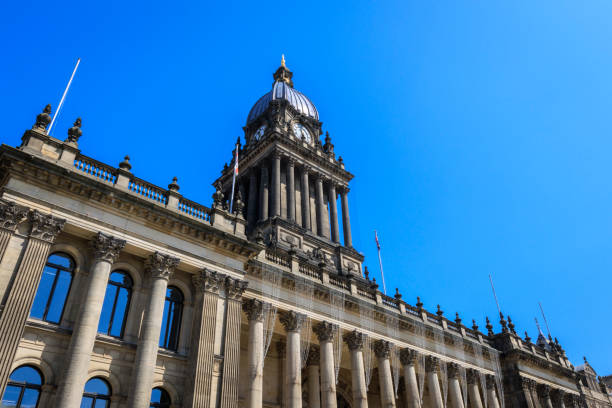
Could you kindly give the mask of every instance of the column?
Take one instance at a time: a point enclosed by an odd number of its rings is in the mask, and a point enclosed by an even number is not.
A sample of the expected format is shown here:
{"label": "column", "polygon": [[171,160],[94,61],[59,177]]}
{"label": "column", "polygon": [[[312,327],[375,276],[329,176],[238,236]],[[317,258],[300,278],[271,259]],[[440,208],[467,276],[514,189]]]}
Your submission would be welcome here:
{"label": "column", "polygon": [[426,366],[427,378],[429,390],[431,405],[432,408],[444,408],[442,396],[439,382],[437,373],[439,369],[440,360],[438,358],[431,356],[426,356]]}
{"label": "column", "polygon": [[344,340],[350,350],[351,356],[352,397],[353,403],[355,408],[368,408],[367,391],[365,380],[365,375],[363,357],[363,348],[365,337],[363,333],[360,333],[355,330],[344,336]]}
{"label": "column", "polygon": [[[34,210],[27,215],[31,225],[29,238],[11,286],[7,289],[4,308],[0,317],[0,390],[3,394],[10,373],[10,369],[29,314],[48,255],[52,243],[63,228],[65,221],[38,212]],[[4,225],[10,227],[11,223],[21,220],[21,208],[13,208],[19,213],[13,218],[5,213]],[[11,235],[4,234],[4,251]]]}
{"label": "column", "polygon": [[538,386],[537,382],[533,380],[529,380],[529,388],[534,406],[536,408],[542,408],[542,406],[539,399],[537,387]]}
{"label": "column", "polygon": [[522,399],[527,407],[528,408],[535,408],[535,406],[532,400],[531,392],[529,386],[529,382],[530,380],[524,377],[519,377],[519,383],[522,390]]}
{"label": "column", "polygon": [[327,217],[327,211],[323,196],[323,181],[321,175],[317,175],[316,180],[316,202],[317,206],[316,210],[317,224],[317,229],[318,235],[324,237],[329,238],[329,231]]}
{"label": "column", "polygon": [[278,382],[279,394],[278,392],[279,400],[279,406],[282,408],[286,408],[286,392],[284,389],[285,374],[284,376],[285,368],[285,363],[286,347],[285,343],[279,340],[276,344],[276,348],[277,350],[279,363],[278,368],[279,377]]}
{"label": "column", "polygon": [[408,349],[402,349],[400,352],[400,361],[403,366],[404,382],[406,393],[406,406],[409,408],[420,408],[421,406],[415,367],[418,354],[416,351]]}
{"label": "column", "polygon": [[333,342],[334,334],[339,328],[335,325],[326,321],[317,323],[312,329],[317,336],[319,341],[320,351],[321,391],[321,396],[322,408],[337,408],[336,392],[336,388],[333,347]]}
{"label": "column", "polygon": [[456,363],[452,362],[448,364],[448,390],[450,399],[451,407],[454,408],[464,408],[463,397],[462,398],[461,387],[459,381],[459,374],[460,366]]}
{"label": "column", "polygon": [[259,220],[262,221],[268,219],[268,202],[269,198],[268,183],[268,172],[267,163],[263,162],[261,166],[260,189],[260,193]]}
{"label": "column", "polygon": [[308,357],[307,365],[308,385],[308,408],[321,408],[320,381],[319,371],[320,357],[320,351],[318,346],[311,345]]}
{"label": "column", "polygon": [[309,179],[308,175],[309,169],[308,167],[303,167],[302,170],[301,190],[302,208],[302,225],[306,230],[311,230],[310,207]]}
{"label": "column", "polygon": [[243,310],[246,314],[249,322],[248,353],[247,359],[248,363],[248,374],[247,381],[248,383],[246,405],[247,408],[262,408],[263,376],[263,367],[264,359],[263,353],[264,349],[263,330],[263,308],[264,304],[261,300],[253,299],[248,299],[243,302]]}
{"label": "column", "polygon": [[255,225],[256,221],[257,213],[256,214],[257,208],[257,176],[255,172],[255,169],[251,169],[249,176],[249,186],[248,207],[247,214],[248,224],[251,228]]}
{"label": "column", "polygon": [[194,319],[191,353],[194,358],[191,361],[191,376],[192,388],[190,393],[185,400],[185,405],[192,408],[209,407],[211,396],[212,378],[214,362],[214,342],[215,338],[219,292],[224,276],[208,269],[204,269],[192,277],[192,281],[196,289],[196,311]]}
{"label": "column", "polygon": [[394,388],[389,358],[390,354],[391,346],[390,342],[382,340],[377,340],[373,346],[374,352],[377,358],[378,366],[379,384],[381,396],[381,408],[388,408],[395,407],[395,403]]}
{"label": "column", "polygon": [[349,189],[347,187],[342,190],[341,195],[342,210],[343,220],[344,244],[345,247],[352,247],[352,239],[351,232],[349,211],[348,204],[348,195]]}
{"label": "column", "polygon": [[221,393],[221,408],[234,408],[238,406],[239,365],[240,361],[240,336],[242,295],[247,288],[248,282],[229,277],[225,277],[226,309],[226,316],[224,348]]}
{"label": "column", "polygon": [[[491,408],[500,408],[498,399],[496,394],[495,385],[495,377],[492,375],[487,375],[486,378],[487,395],[488,407]],[[548,407],[551,408],[553,407]]]}
{"label": "column", "polygon": [[148,257],[144,266],[150,277],[150,294],[144,312],[142,326],[137,348],[132,375],[133,383],[128,400],[128,408],[144,408],[149,406],[154,372],[156,365],[159,339],[161,328],[168,281],[179,263],[179,259],[157,252]]}
{"label": "column", "polygon": [[273,210],[272,212],[273,216],[281,216],[281,184],[280,180],[281,172],[281,157],[279,153],[275,153],[273,156],[273,166],[272,170],[273,188],[273,195],[272,193],[273,201]]}
{"label": "column", "polygon": [[565,392],[561,390],[557,389],[553,389],[552,391],[551,389],[551,395],[552,399],[554,402],[554,406],[558,408],[565,408],[565,401],[564,403],[565,396]]}
{"label": "column", "polygon": [[287,333],[287,342],[285,364],[285,381],[284,388],[286,392],[286,398],[287,408],[302,408],[301,367],[300,338],[300,330],[306,317],[305,315],[291,311],[283,311],[280,316],[280,321]]}
{"label": "column", "polygon": [[542,385],[540,386],[541,390],[542,398],[544,402],[544,407],[547,408],[553,408],[553,406],[550,393],[551,393],[551,389],[550,386],[546,385]]}
{"label": "column", "polygon": [[479,388],[480,379],[479,378],[479,374],[476,370],[472,369],[468,369],[467,374],[468,389],[469,403],[470,407],[475,408],[483,408],[483,404],[481,398]]}
{"label": "column", "polygon": [[331,232],[331,237],[332,241],[338,243],[339,241],[339,229],[338,218],[337,205],[336,198],[337,198],[336,194],[336,190],[335,186],[332,181],[330,181],[328,191],[328,197],[330,205],[330,210]]}
{"label": "column", "polygon": [[295,200],[295,179],[294,168],[295,162],[293,158],[289,158],[287,165],[287,219],[290,221],[295,221],[295,207],[296,209]]}
{"label": "column", "polygon": [[11,237],[13,234],[18,224],[27,218],[28,210],[26,207],[19,206],[12,202],[2,202],[0,205],[0,260],[1,262]]}

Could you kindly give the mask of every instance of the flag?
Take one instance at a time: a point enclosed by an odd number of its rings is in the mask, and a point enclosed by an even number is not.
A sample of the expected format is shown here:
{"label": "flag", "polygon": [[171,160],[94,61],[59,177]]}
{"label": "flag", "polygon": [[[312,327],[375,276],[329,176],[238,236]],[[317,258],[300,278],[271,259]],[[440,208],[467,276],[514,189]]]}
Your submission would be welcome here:
{"label": "flag", "polygon": [[234,176],[237,176],[239,173],[238,156],[239,145],[236,145],[235,154],[234,172]]}
{"label": "flag", "polygon": [[233,206],[234,198],[235,186],[236,178],[239,174],[238,155],[240,144],[240,140],[239,138],[236,144],[234,163],[233,175],[232,182],[232,186],[230,204],[230,215],[233,211]]}

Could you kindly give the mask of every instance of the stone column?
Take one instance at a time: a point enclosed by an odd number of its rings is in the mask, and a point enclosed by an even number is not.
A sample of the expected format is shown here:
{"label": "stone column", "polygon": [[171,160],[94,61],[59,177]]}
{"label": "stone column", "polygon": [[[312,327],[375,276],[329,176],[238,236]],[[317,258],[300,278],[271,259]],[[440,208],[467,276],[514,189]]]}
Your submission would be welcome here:
{"label": "stone column", "polygon": [[551,389],[551,396],[554,403],[554,406],[558,408],[565,408],[565,401],[564,403],[565,396],[565,392],[561,390],[557,389],[553,389],[552,391]]}
{"label": "stone column", "polygon": [[308,167],[303,167],[302,170],[301,188],[302,212],[302,225],[306,230],[311,230],[310,205],[309,177],[308,175],[309,169]]}
{"label": "stone column", "polygon": [[363,357],[364,334],[354,331],[344,335],[344,340],[348,347],[351,353],[351,366],[352,388],[352,396],[354,408],[368,408],[367,393],[367,389],[365,381],[365,375]]}
{"label": "stone column", "polygon": [[[486,378],[487,395],[488,405],[489,408],[500,408],[499,402],[496,394],[495,385],[495,377],[492,375],[487,375]],[[548,407],[551,408],[553,407]]]}
{"label": "stone column", "polygon": [[417,379],[415,367],[418,354],[416,351],[408,349],[402,349],[400,352],[400,360],[403,366],[404,378],[404,382],[406,393],[406,401],[405,403],[408,408],[420,408],[421,406]]}
{"label": "stone column", "polygon": [[440,362],[438,358],[431,356],[426,356],[426,366],[427,378],[429,390],[431,405],[432,408],[444,408],[444,406],[438,378],[438,373]]}
{"label": "stone column", "polygon": [[352,247],[352,239],[350,221],[348,202],[348,194],[349,190],[348,187],[342,190],[341,194],[341,198],[343,219],[344,245],[346,247]]}
{"label": "stone column", "polygon": [[257,176],[254,169],[252,169],[249,175],[249,187],[248,206],[247,215],[248,223],[251,228],[255,225],[257,216],[257,187]]}
{"label": "stone column", "polygon": [[550,386],[544,384],[540,386],[542,398],[544,402],[544,408],[553,408],[553,406],[550,393],[551,393],[551,389]]}
{"label": "stone column", "polygon": [[[61,220],[34,210],[27,215],[31,224],[31,228],[28,241],[12,283],[7,289],[4,308],[0,317],[0,390],[3,395],[6,384],[10,375],[10,369],[29,314],[48,255],[51,245],[64,226],[65,220]],[[21,208],[15,206],[12,210],[5,208],[3,225],[9,227],[3,231],[5,251],[10,235],[11,224],[21,221],[23,214]],[[13,215],[7,214],[8,211],[14,211]]]}
{"label": "stone column", "polygon": [[317,222],[317,229],[318,235],[324,237],[329,238],[329,231],[327,217],[327,209],[324,201],[323,192],[323,181],[321,175],[317,175],[316,182],[316,200],[317,206],[316,210]]}
{"label": "stone column", "polygon": [[295,207],[296,209],[295,200],[295,174],[294,172],[295,162],[293,158],[289,158],[287,164],[287,219],[290,221],[295,221]]}
{"label": "stone column", "polygon": [[460,366],[456,363],[448,363],[448,389],[450,398],[451,408],[465,408],[464,405],[461,390],[461,386],[459,382],[459,374]]}
{"label": "stone column", "polygon": [[531,395],[534,407],[537,408],[542,408],[542,406],[539,399],[538,392],[538,388],[537,390],[538,385],[536,381],[532,380],[529,380],[529,388]]}
{"label": "stone column", "polygon": [[249,335],[248,354],[247,358],[248,362],[248,387],[246,403],[247,408],[262,408],[263,378],[263,368],[264,358],[263,354],[264,348],[263,329],[263,316],[264,302],[256,299],[248,299],[243,302],[243,310],[246,314],[249,322]]}
{"label": "stone column", "polygon": [[284,389],[285,374],[284,376],[285,368],[285,364],[286,346],[284,342],[278,341],[276,344],[276,348],[277,350],[279,363],[278,368],[279,377],[278,381],[279,387],[279,406],[282,408],[286,408],[286,392]]}
{"label": "stone column", "polygon": [[312,345],[309,352],[307,364],[308,386],[308,408],[321,408],[320,379],[319,375],[320,353],[320,349],[316,346]]}
{"label": "stone column", "polygon": [[472,369],[468,369],[467,374],[468,389],[469,403],[470,407],[475,408],[483,408],[483,404],[481,398],[479,388],[480,379],[479,378],[479,374],[476,370]]}
{"label": "stone column", "polygon": [[221,408],[234,408],[238,406],[239,364],[240,366],[240,337],[242,296],[248,285],[247,281],[226,277],[225,280],[225,291],[227,300],[224,351],[221,393]]}
{"label": "stone column", "polygon": [[331,241],[338,243],[339,241],[339,230],[338,217],[336,197],[336,190],[335,186],[332,181],[330,181],[328,191],[328,197],[330,205],[330,210],[331,232]]}
{"label": "stone column", "polygon": [[314,325],[313,330],[318,338],[320,345],[320,359],[321,381],[321,394],[322,408],[337,408],[334,360],[333,338],[338,326],[328,322],[324,321]]}
{"label": "stone column", "polygon": [[281,216],[281,183],[280,179],[281,173],[281,157],[279,153],[275,153],[273,156],[273,166],[272,170],[273,188],[273,210],[272,212],[273,216]]}
{"label": "stone column", "polygon": [[381,396],[381,408],[390,408],[395,407],[395,401],[394,388],[389,358],[390,356],[391,346],[390,342],[382,340],[377,340],[373,346],[374,352],[377,358],[378,366],[379,384]]}
{"label": "stone column", "polygon": [[269,202],[268,172],[267,163],[261,163],[260,191],[259,221],[262,221],[268,219],[268,200]]}
{"label": "stone column", "polygon": [[287,408],[302,408],[301,367],[300,338],[300,330],[306,317],[305,315],[291,311],[283,311],[280,316],[280,321],[287,333],[287,342],[285,364],[285,381],[284,388],[286,392],[286,396]]}
{"label": "stone column", "polygon": [[521,388],[523,392],[522,395],[524,402],[524,403],[527,407],[528,408],[535,408],[535,406],[532,400],[532,398],[529,384],[530,380],[524,377],[519,377],[518,381]]}
{"label": "stone column", "polygon": [[192,357],[191,362],[191,374],[192,390],[185,400],[185,406],[193,408],[209,408],[212,390],[211,389],[214,361],[214,342],[215,338],[219,292],[224,276],[216,272],[205,269],[191,277],[196,290],[196,305],[197,309],[194,319],[191,353]]}
{"label": "stone column", "polygon": [[156,366],[158,347],[164,309],[168,281],[179,263],[179,259],[156,252],[147,259],[145,267],[150,277],[150,294],[144,312],[141,331],[138,343],[132,376],[133,380],[133,385],[128,398],[128,408],[149,408],[154,371]]}
{"label": "stone column", "polygon": [[4,203],[0,203],[0,260],[1,262],[11,237],[13,234],[18,224],[26,218],[28,213],[28,208],[17,205],[13,202],[8,202]]}

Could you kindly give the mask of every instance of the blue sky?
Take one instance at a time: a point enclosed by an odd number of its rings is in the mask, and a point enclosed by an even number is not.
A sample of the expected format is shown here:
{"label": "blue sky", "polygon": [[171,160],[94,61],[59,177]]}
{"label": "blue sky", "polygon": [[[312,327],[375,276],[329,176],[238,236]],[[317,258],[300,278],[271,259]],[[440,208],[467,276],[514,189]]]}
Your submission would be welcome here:
{"label": "blue sky", "polygon": [[56,106],[77,57],[83,61],[54,133],[62,138],[76,116],[83,116],[82,152],[116,166],[125,154],[131,154],[134,174],[164,187],[177,175],[184,196],[209,205],[213,181],[228,158],[253,103],[269,89],[282,52],[294,74],[295,87],[311,98],[348,169],[356,175],[350,197],[354,241],[373,273],[378,270],[372,231],[379,230],[388,289],[397,287],[411,304],[418,294],[431,311],[439,303],[449,317],[457,311],[468,323],[473,317],[484,328],[484,317],[497,315],[487,276],[492,273],[503,311],[510,314],[520,330],[537,337],[533,317],[539,317],[538,300],[544,305],[552,331],[577,365],[585,354],[601,376],[612,373],[609,323],[612,258],[612,195],[610,151],[612,88],[610,1],[408,1],[338,3],[326,1],[272,3],[260,2],[10,2],[0,15],[0,37],[5,39],[0,67],[0,129],[3,143],[19,145],[21,135],[47,102]]}

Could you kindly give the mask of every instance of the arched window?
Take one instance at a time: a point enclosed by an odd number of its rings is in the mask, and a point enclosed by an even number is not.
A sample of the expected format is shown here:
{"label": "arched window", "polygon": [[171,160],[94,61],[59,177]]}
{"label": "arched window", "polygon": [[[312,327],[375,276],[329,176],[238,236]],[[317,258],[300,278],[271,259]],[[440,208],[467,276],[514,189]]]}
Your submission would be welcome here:
{"label": "arched window", "polygon": [[120,271],[115,271],[110,274],[99,323],[98,332],[119,338],[123,337],[124,330],[131,298],[133,282],[131,278],[126,272]]}
{"label": "arched window", "polygon": [[161,408],[169,408],[171,404],[171,400],[169,395],[167,391],[159,387],[157,387],[152,390],[150,407]]}
{"label": "arched window", "polygon": [[104,380],[100,378],[92,378],[86,383],[80,408],[106,408],[110,407],[110,401],[111,389],[108,383]]}
{"label": "arched window", "polygon": [[180,290],[173,286],[168,286],[166,293],[166,298],[164,307],[163,318],[160,336],[159,346],[166,349],[176,351],[178,347],[178,343],[184,296]]}
{"label": "arched window", "polygon": [[10,376],[4,394],[2,398],[1,407],[13,407],[34,408],[38,406],[42,382],[42,376],[38,370],[31,366],[21,366],[13,371]]}
{"label": "arched window", "polygon": [[44,268],[31,311],[31,317],[43,320],[49,322],[59,324],[61,320],[65,304],[70,288],[75,267],[75,263],[71,257],[64,253],[55,253],[50,255]]}

